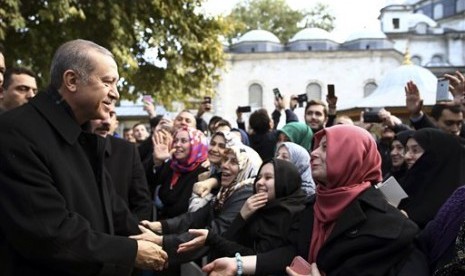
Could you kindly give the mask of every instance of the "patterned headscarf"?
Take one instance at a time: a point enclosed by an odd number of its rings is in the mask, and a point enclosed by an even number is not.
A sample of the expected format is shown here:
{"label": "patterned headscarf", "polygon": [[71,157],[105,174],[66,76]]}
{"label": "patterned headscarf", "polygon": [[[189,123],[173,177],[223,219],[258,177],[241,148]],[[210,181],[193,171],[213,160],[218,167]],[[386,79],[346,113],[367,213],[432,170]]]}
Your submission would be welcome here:
{"label": "patterned headscarf", "polygon": [[225,201],[231,196],[233,192],[247,185],[251,185],[253,184],[258,170],[261,164],[257,165],[250,159],[246,146],[242,145],[243,146],[233,146],[225,150],[225,157],[230,153],[234,153],[238,161],[239,165],[239,170],[238,174],[231,184],[227,187],[221,186],[216,198],[214,205],[214,210],[220,210],[223,206]]}
{"label": "patterned headscarf", "polygon": [[294,164],[297,168],[300,174],[302,181],[302,189],[309,197],[315,193],[315,184],[312,175],[310,163],[310,155],[307,150],[303,147],[292,142],[284,142],[277,145],[276,156],[278,151],[281,147],[285,147],[289,152],[290,158],[290,162]]}
{"label": "patterned headscarf", "polygon": [[[185,162],[180,162],[180,160],[173,158],[170,166],[173,171],[173,175],[170,182],[171,187],[176,185],[180,175],[184,173],[190,172],[194,170],[203,162],[207,159],[208,146],[206,137],[202,132],[194,128],[188,127],[184,127],[179,129],[174,133],[173,137],[176,137],[177,134],[183,131],[187,131],[190,142],[190,150],[187,158]],[[174,147],[174,143],[173,141],[172,147]]]}

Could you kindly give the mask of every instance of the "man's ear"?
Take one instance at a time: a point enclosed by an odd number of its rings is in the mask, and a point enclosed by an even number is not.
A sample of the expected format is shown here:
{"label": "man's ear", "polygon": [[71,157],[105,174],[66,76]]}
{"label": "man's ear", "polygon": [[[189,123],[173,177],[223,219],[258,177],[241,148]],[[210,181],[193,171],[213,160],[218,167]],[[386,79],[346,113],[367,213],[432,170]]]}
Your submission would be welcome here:
{"label": "man's ear", "polygon": [[68,91],[72,92],[76,92],[77,88],[78,77],[75,71],[68,69],[70,70],[66,70],[63,74],[63,81],[62,86],[66,88]]}

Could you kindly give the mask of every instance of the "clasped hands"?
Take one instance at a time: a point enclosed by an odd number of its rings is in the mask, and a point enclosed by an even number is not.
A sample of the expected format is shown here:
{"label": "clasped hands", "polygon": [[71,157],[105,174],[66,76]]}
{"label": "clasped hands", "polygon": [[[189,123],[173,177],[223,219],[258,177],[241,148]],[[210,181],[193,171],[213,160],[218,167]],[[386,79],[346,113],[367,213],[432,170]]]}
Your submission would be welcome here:
{"label": "clasped hands", "polygon": [[141,225],[139,227],[142,233],[142,234],[130,236],[129,238],[137,240],[138,248],[135,263],[135,267],[142,269],[155,270],[159,271],[167,267],[168,262],[168,257],[167,253],[161,248],[162,238],[163,237],[156,234],[150,230]]}

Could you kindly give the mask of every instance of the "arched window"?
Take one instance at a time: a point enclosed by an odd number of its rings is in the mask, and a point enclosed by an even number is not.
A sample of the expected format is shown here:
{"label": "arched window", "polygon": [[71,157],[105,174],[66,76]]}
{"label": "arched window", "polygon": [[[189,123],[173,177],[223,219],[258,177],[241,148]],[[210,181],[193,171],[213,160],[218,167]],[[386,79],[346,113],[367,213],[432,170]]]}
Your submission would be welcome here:
{"label": "arched window", "polygon": [[456,5],[456,13],[463,12],[461,11],[465,11],[465,0],[457,0]]}
{"label": "arched window", "polygon": [[411,58],[411,62],[416,65],[421,66],[422,62],[422,60],[420,56],[414,56]]}
{"label": "arched window", "polygon": [[433,17],[434,19],[438,19],[443,17],[443,5],[439,3],[434,6]]}
{"label": "arched window", "polygon": [[367,82],[369,83],[365,84],[364,89],[364,97],[366,97],[373,93],[376,89],[377,88],[377,84],[374,82]]}
{"label": "arched window", "polygon": [[255,83],[249,86],[249,104],[251,107],[255,107],[260,108],[263,106],[263,91],[262,86],[256,83]]}
{"label": "arched window", "polygon": [[439,66],[444,65],[444,60],[442,56],[443,55],[437,54],[433,56],[430,63],[431,66]]}
{"label": "arched window", "polygon": [[321,100],[322,93],[321,90],[322,90],[320,85],[317,83],[311,83],[307,85],[306,89],[306,93],[309,101],[313,99],[316,100]]}

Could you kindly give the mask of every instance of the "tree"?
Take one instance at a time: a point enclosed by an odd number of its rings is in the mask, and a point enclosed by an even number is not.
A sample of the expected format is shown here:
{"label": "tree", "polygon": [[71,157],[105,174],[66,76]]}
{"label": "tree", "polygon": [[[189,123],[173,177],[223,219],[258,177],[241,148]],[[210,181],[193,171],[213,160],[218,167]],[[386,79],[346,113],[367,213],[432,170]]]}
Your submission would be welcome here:
{"label": "tree", "polygon": [[334,28],[333,23],[335,18],[329,12],[329,6],[319,3],[313,8],[308,11],[307,10],[299,11],[291,9],[285,0],[252,0],[242,2],[236,5],[230,14],[225,19],[231,24],[233,29],[228,38],[230,42],[239,37],[249,30],[258,29],[266,30],[273,33],[284,43],[288,41],[293,35],[299,31],[302,26],[309,27],[318,27],[330,31]]}
{"label": "tree", "polygon": [[323,29],[328,31],[329,32],[333,30],[334,28],[334,23],[335,17],[329,13],[329,9],[328,5],[320,3],[317,3],[313,9],[306,13],[304,19],[305,23],[305,27],[314,27]]}
{"label": "tree", "polygon": [[118,0],[1,0],[5,3],[0,6],[0,39],[5,44],[7,63],[11,65],[17,63],[30,67],[44,79],[49,80],[49,69],[53,52],[64,42],[72,39],[81,38],[91,40],[107,48],[114,54],[120,69],[121,79],[119,85],[121,98],[133,99],[142,94],[151,94],[164,104],[169,104],[174,100],[184,101],[206,95],[212,95],[214,86],[219,77],[219,69],[223,64],[223,47],[219,37],[229,29],[222,18],[207,17],[199,11],[203,0],[140,0],[136,1]]}

